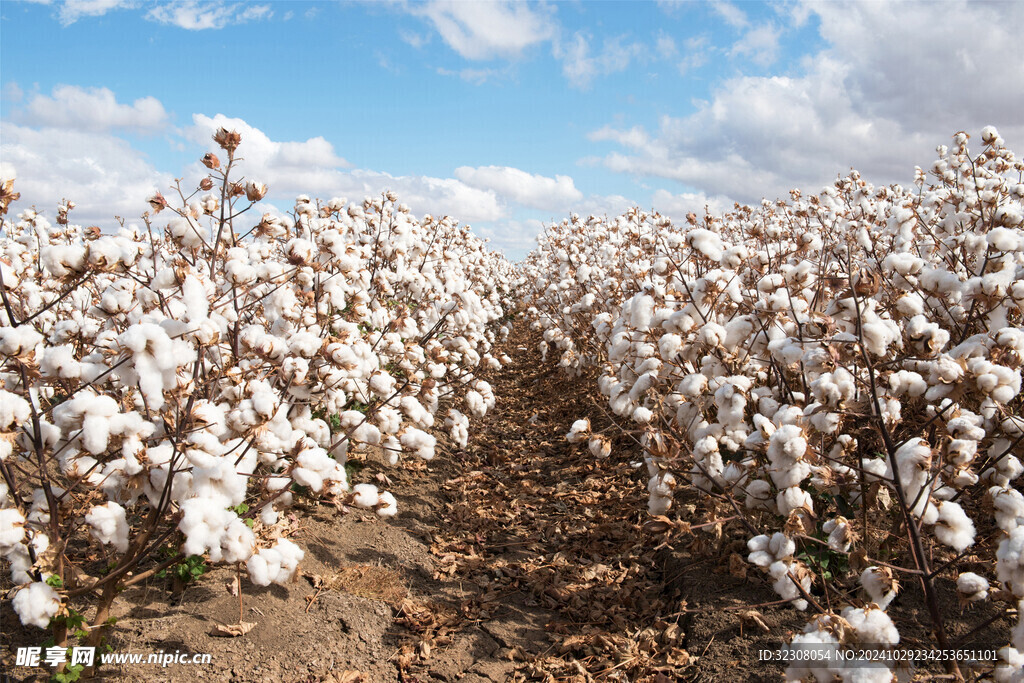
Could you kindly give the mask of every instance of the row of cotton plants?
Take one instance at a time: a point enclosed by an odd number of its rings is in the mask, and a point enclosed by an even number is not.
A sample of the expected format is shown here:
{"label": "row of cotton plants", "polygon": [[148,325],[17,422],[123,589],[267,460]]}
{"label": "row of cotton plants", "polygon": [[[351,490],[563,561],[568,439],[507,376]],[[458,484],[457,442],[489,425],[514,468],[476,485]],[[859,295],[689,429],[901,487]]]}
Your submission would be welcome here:
{"label": "row of cotton plants", "polygon": [[[897,645],[900,636],[886,612],[902,583],[923,588],[939,646],[950,647],[934,582],[953,578],[966,601],[996,600],[1005,617],[1019,619],[996,676],[1019,681],[1024,654],[1024,627],[1019,621],[1024,595],[1024,498],[1019,489],[1024,433],[1020,374],[1024,358],[1024,168],[992,127],[984,129],[980,154],[968,151],[968,135],[960,132],[927,171],[917,167],[913,187],[873,187],[854,172],[812,197],[793,191],[791,198],[673,224],[668,218],[635,210],[614,219],[575,217],[548,228],[522,269],[533,289],[527,312],[542,335],[541,352],[569,372],[599,367],[598,387],[621,428],[639,434],[648,467],[651,515],[666,515],[682,490],[715,500],[736,515],[749,535],[749,562],[763,571],[779,596],[798,608],[820,611],[793,646]],[[824,551],[860,570],[867,603],[835,611],[822,608],[815,594],[834,605],[844,597],[830,588],[814,558]],[[889,680],[890,668],[857,666],[790,669],[791,677]],[[569,430],[568,441],[587,444],[598,458],[609,455],[609,439],[581,419]],[[894,528],[896,549],[888,562],[879,562],[880,544]],[[959,571],[968,560],[986,572]]]}
{"label": "row of cotton plants", "polygon": [[[60,205],[55,225],[31,208],[4,222],[0,248],[0,475],[0,550],[15,585],[12,602],[23,623],[46,627],[98,595],[91,639],[96,640],[117,592],[190,555],[246,567],[253,584],[266,585],[291,580],[304,551],[286,537],[282,514],[297,497],[324,497],[391,516],[397,513],[396,497],[372,484],[348,481],[345,457],[356,448],[381,447],[393,465],[402,454],[430,460],[437,444],[430,428],[447,426],[456,442],[466,445],[470,416],[482,416],[495,402],[493,391],[476,373],[501,367],[503,357],[494,346],[506,334],[514,268],[451,218],[417,220],[391,193],[358,203],[298,197],[291,215],[246,214],[268,191],[257,182],[235,182],[239,135],[222,129],[214,138],[221,149],[202,158],[209,172],[193,193],[176,187],[176,204],[156,193],[142,222],[109,234],[72,224],[70,201]],[[3,211],[17,197],[9,178],[3,185]]]}

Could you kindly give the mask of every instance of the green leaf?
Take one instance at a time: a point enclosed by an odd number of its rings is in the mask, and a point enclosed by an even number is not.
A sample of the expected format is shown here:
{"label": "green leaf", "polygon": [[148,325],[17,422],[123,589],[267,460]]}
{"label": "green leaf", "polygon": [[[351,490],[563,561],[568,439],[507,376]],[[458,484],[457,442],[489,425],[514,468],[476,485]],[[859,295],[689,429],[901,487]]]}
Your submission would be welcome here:
{"label": "green leaf", "polygon": [[63,588],[63,583],[60,577],[56,575],[50,575],[45,581],[46,584],[52,587],[57,588]]}

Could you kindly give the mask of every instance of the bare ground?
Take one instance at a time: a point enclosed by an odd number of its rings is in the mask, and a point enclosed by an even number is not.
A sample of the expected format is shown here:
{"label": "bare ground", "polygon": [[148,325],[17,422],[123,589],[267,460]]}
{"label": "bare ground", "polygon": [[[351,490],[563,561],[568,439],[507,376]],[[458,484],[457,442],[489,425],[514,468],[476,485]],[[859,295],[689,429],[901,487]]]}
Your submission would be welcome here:
{"label": "bare ground", "polygon": [[[732,524],[713,524],[676,538],[648,523],[644,469],[636,469],[640,449],[626,437],[617,435],[612,457],[601,462],[563,438],[573,420],[589,415],[596,430],[611,424],[591,394],[594,377],[572,379],[539,359],[534,338],[520,329],[505,347],[514,363],[489,377],[499,401],[484,420],[475,421],[469,448],[462,451],[440,436],[437,457],[429,463],[406,461],[395,468],[383,466],[372,455],[362,459],[359,481],[386,476],[400,503],[400,516],[387,522],[370,513],[310,502],[296,511],[292,538],[307,550],[296,581],[286,587],[259,588],[242,578],[242,615],[229,587],[235,576],[232,568],[215,568],[177,592],[169,580],[156,580],[128,589],[115,604],[116,625],[110,644],[115,653],[209,653],[210,664],[110,665],[100,669],[100,677],[122,681],[320,681],[341,683],[459,681],[474,683],[530,680],[711,681],[779,681],[783,665],[758,661],[758,650],[777,650],[784,638],[804,625],[809,615],[787,606],[762,605],[778,598],[759,573],[730,558],[744,551],[745,532]],[[47,680],[54,669],[14,668],[13,647],[41,644],[43,631],[21,628],[6,599],[0,610],[4,680]],[[911,586],[894,614],[906,644],[930,642],[927,613]],[[953,634],[964,635],[996,613],[984,605],[961,610],[950,585],[941,585]],[[697,522],[725,518],[726,513],[683,498],[677,507]],[[997,619],[969,640],[997,645],[1008,641],[1007,621]],[[212,636],[211,628],[241,621],[255,622],[253,630],[234,638]]]}

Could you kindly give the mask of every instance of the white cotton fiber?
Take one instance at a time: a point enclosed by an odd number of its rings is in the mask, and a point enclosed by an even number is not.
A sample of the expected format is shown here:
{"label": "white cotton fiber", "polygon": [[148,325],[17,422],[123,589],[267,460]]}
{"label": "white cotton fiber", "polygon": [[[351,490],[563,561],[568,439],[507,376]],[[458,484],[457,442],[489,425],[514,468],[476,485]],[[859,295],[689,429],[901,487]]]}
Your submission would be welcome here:
{"label": "white cotton fiber", "polygon": [[17,591],[12,600],[12,607],[19,616],[21,623],[27,626],[33,625],[39,628],[44,629],[48,627],[50,620],[58,612],[60,605],[60,596],[51,586],[42,582],[35,582]]}
{"label": "white cotton fiber", "polygon": [[90,527],[90,534],[102,544],[112,544],[118,552],[125,553],[129,545],[129,528],[126,519],[126,510],[116,502],[111,501],[103,505],[93,507],[85,517],[85,521]]}
{"label": "white cotton fiber", "polygon": [[272,547],[259,550],[251,555],[247,562],[247,567],[250,578],[255,585],[266,586],[272,584],[285,585],[293,576],[298,564],[304,556],[304,552],[294,543],[287,539],[279,539]]}

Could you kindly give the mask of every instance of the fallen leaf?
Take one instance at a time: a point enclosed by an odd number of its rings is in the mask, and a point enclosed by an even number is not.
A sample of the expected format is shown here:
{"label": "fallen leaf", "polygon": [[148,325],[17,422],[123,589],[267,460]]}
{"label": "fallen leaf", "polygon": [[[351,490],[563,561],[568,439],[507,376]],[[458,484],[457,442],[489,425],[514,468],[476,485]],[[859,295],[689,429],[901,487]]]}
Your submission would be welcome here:
{"label": "fallen leaf", "polygon": [[209,635],[219,637],[236,637],[241,636],[249,632],[257,625],[256,622],[242,622],[235,624],[224,624],[217,621],[215,627],[210,631]]}

